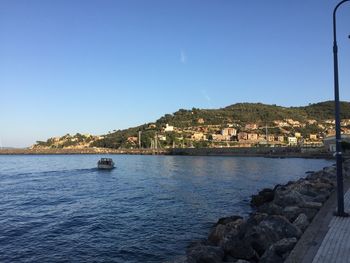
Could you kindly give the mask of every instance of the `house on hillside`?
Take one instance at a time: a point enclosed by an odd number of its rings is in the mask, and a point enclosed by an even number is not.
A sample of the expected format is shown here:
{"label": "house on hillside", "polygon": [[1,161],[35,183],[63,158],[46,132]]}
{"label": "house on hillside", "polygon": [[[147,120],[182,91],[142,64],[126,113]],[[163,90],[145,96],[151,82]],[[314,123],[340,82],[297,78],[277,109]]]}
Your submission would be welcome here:
{"label": "house on hillside", "polygon": [[317,121],[313,119],[308,119],[307,122],[310,126],[311,125],[317,124]]}
{"label": "house on hillside", "polygon": [[295,132],[294,135],[296,138],[301,138],[302,137],[300,132]]}
{"label": "house on hillside", "polygon": [[127,139],[128,142],[134,144],[136,144],[138,141],[138,137],[134,136],[129,136]]}
{"label": "house on hillside", "polygon": [[310,140],[317,140],[317,134],[310,134],[309,137]]}
{"label": "house on hillside", "polygon": [[281,135],[277,137],[278,142],[282,142],[283,143],[285,139],[285,137]]}
{"label": "house on hillside", "polygon": [[283,127],[289,127],[290,125],[289,126],[288,122],[280,120],[276,120],[272,123],[278,127],[282,128]]}
{"label": "house on hillside", "polygon": [[248,133],[247,136],[248,136],[248,140],[255,141],[259,140],[258,139],[258,134],[256,133]]}
{"label": "house on hillside", "polygon": [[161,134],[157,136],[160,141],[166,141],[166,136]]}
{"label": "house on hillside", "polygon": [[275,136],[273,135],[267,135],[267,140],[268,142],[272,142],[275,141]]}
{"label": "house on hillside", "polygon": [[297,146],[297,142],[298,142],[296,137],[288,137],[288,145],[291,146]]}
{"label": "house on hillside", "polygon": [[195,132],[195,133],[191,135],[191,140],[198,141],[204,140],[208,139],[205,137],[207,136],[200,132]]}
{"label": "house on hillside", "polygon": [[249,123],[245,125],[245,129],[250,130],[254,130],[258,129],[258,124],[256,123]]}
{"label": "house on hillside", "polygon": [[197,121],[197,123],[201,124],[205,124],[203,123],[205,122],[203,118],[199,118]]}
{"label": "house on hillside", "polygon": [[238,141],[248,140],[248,133],[244,132],[239,132],[237,136],[238,137]]}
{"label": "house on hillside", "polygon": [[325,131],[327,132],[326,133],[327,137],[332,136],[334,136],[336,133],[335,129],[329,129]]}
{"label": "house on hillside", "polygon": [[213,141],[229,141],[231,140],[231,136],[229,135],[216,134],[212,134],[212,137]]}
{"label": "house on hillside", "polygon": [[301,125],[299,121],[296,121],[292,119],[285,119],[286,122],[293,127],[300,127]]}
{"label": "house on hillside", "polygon": [[329,120],[325,120],[324,123],[329,124],[333,124],[334,125],[335,124],[335,120],[333,119],[327,119]]}
{"label": "house on hillside", "polygon": [[224,128],[223,130],[222,128],[221,134],[225,136],[236,136],[237,134],[237,129],[233,128]]}
{"label": "house on hillside", "polygon": [[350,119],[342,119],[341,122],[341,126],[346,126],[350,125]]}
{"label": "house on hillside", "polygon": [[174,126],[169,126],[171,125],[166,124],[166,127],[164,129],[165,132],[170,132],[174,131]]}

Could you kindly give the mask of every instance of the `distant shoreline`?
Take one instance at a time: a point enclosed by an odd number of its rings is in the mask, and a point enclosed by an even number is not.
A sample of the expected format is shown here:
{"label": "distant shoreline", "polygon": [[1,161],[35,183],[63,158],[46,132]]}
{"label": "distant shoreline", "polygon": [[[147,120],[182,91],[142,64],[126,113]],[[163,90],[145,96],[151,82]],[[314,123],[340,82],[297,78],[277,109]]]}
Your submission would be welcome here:
{"label": "distant shoreline", "polygon": [[141,155],[164,154],[169,154],[169,151],[160,149],[161,150],[143,149],[121,149],[99,148],[83,148],[79,149],[75,148],[64,148],[32,149],[27,148],[23,149],[0,149],[0,155],[59,155],[82,154],[136,154]]}
{"label": "distant shoreline", "polygon": [[276,148],[266,147],[259,147],[255,148],[252,147],[248,148],[186,148],[164,149],[120,149],[98,148],[66,149],[68,148],[58,149],[0,149],[0,155],[63,155],[86,154],[119,154],[142,155],[171,155],[194,156],[225,156],[248,157],[286,158],[311,158],[328,159],[333,158],[331,153],[323,151],[320,149],[303,149],[295,147],[280,147]]}

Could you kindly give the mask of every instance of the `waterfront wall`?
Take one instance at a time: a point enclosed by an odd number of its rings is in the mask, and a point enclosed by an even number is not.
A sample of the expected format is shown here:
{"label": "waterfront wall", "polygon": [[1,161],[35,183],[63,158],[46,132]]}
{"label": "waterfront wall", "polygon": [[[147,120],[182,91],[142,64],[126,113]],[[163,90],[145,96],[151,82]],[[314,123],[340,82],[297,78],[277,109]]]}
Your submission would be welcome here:
{"label": "waterfront wall", "polygon": [[327,152],[322,148],[311,148],[289,147],[239,147],[241,148],[233,147],[228,148],[176,148],[171,150],[169,154],[178,155],[182,155],[205,156],[253,156],[276,157],[286,157],[317,158],[327,158],[331,157],[331,153]]}
{"label": "waterfront wall", "polygon": [[98,148],[52,148],[44,149],[46,148],[30,149],[4,149],[0,150],[0,155],[11,155],[22,154],[26,155],[49,154],[137,154],[142,155],[163,154],[167,154],[169,150],[157,149],[159,150],[147,149],[120,149]]}
{"label": "waterfront wall", "polygon": [[23,149],[0,149],[0,155],[5,155],[26,154],[30,155],[41,154],[127,154],[150,155],[160,154],[161,155],[179,155],[202,156],[250,156],[278,158],[298,157],[301,158],[331,158],[332,156],[330,153],[325,151],[321,148],[310,148],[288,147],[239,147],[241,148],[234,147],[229,148],[185,148],[163,149],[121,149],[99,148],[39,148],[31,149],[27,148]]}

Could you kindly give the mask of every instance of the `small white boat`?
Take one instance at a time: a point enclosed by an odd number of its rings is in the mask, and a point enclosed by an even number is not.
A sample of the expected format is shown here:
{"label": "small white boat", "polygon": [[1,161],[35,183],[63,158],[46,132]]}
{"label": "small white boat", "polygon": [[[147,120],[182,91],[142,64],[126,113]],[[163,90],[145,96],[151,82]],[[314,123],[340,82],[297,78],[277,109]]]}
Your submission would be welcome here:
{"label": "small white boat", "polygon": [[97,165],[98,169],[111,169],[115,168],[113,160],[110,158],[100,158],[102,159],[98,161]]}

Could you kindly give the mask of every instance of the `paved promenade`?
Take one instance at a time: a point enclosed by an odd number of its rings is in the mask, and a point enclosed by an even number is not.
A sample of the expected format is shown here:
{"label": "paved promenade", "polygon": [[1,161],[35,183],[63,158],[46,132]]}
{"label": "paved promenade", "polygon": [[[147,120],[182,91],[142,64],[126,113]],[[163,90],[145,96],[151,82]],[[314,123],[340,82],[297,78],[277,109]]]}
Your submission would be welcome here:
{"label": "paved promenade", "polygon": [[[285,262],[286,263],[343,263],[347,262],[350,263],[350,217],[344,218],[340,217],[336,217],[332,214],[336,211],[337,204],[336,191],[335,191],[316,216],[299,241]],[[347,190],[344,197],[345,212],[350,212],[350,181],[349,177],[344,180],[344,189]]]}
{"label": "paved promenade", "polygon": [[[315,263],[330,263],[328,262],[341,263],[350,262],[350,217],[345,218],[337,217],[333,217],[329,224],[329,229],[320,246],[312,262]],[[348,190],[345,195],[344,199],[345,211],[350,211],[350,190]]]}

